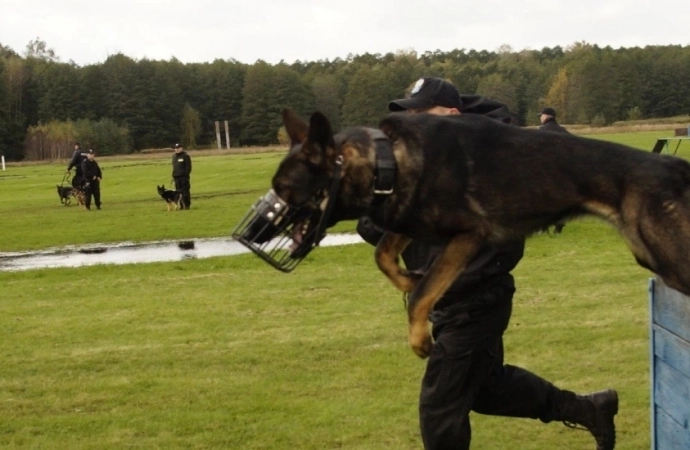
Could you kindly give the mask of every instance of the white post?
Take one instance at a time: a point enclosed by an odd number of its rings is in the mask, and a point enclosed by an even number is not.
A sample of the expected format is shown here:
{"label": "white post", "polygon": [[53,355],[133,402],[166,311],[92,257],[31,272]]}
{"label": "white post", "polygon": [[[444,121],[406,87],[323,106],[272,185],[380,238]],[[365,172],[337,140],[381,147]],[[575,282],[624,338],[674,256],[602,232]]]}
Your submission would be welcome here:
{"label": "white post", "polygon": [[225,120],[224,123],[225,132],[226,142],[226,148],[229,149],[230,149],[229,127],[228,121],[229,120]]}
{"label": "white post", "polygon": [[1,156],[0,156],[2,163],[2,170],[5,171],[5,162],[4,155],[3,155]]}

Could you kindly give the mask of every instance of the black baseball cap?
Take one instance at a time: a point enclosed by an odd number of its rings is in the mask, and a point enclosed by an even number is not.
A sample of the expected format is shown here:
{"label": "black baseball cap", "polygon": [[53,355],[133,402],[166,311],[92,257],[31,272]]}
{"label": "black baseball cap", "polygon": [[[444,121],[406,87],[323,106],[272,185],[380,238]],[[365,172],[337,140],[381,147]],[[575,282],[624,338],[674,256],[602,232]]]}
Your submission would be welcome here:
{"label": "black baseball cap", "polygon": [[93,149],[89,149],[86,153],[91,154],[95,154],[94,150]]}
{"label": "black baseball cap", "polygon": [[178,143],[177,142],[174,146],[174,148],[182,148],[182,145]]}
{"label": "black baseball cap", "polygon": [[427,109],[437,106],[441,106],[451,108],[455,108],[461,111],[463,105],[458,91],[454,85],[447,81],[440,78],[430,77],[425,77],[419,79],[415,84],[411,92],[410,97],[391,101],[388,106],[389,111],[402,111],[410,109]]}
{"label": "black baseball cap", "polygon": [[555,117],[556,115],[556,111],[552,108],[546,107],[548,108],[544,108],[538,115],[540,116],[543,114],[550,115]]}

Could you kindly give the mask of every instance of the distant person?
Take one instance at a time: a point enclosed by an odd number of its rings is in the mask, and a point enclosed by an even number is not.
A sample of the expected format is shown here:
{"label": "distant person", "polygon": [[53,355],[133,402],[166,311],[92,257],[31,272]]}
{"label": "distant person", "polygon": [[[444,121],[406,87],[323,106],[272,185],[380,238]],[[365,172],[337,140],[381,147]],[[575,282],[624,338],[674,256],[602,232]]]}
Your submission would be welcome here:
{"label": "distant person", "polygon": [[95,160],[95,152],[91,149],[86,152],[87,158],[82,163],[82,171],[84,176],[85,200],[85,206],[87,210],[90,210],[91,200],[93,195],[97,211],[101,209],[100,184],[102,177],[102,173],[98,164]]}
{"label": "distant person", "polygon": [[553,108],[547,107],[542,110],[539,114],[541,124],[538,130],[549,131],[564,133],[569,133],[566,129],[557,123],[556,118],[556,112]]}
{"label": "distant person", "polygon": [[82,169],[82,164],[87,158],[87,153],[82,150],[79,142],[75,142],[73,155],[67,168],[67,173],[71,175],[71,169],[75,167],[75,174],[71,181],[73,188],[82,190],[83,188],[84,179]]}
{"label": "distant person", "polygon": [[172,175],[175,185],[175,189],[183,193],[183,202],[182,209],[189,209],[191,205],[191,195],[190,191],[191,187],[190,182],[190,176],[192,169],[192,164],[190,156],[184,151],[182,145],[178,143],[174,145],[174,149],[175,153],[172,159],[172,164],[173,168]]}
{"label": "distant person", "polygon": [[[542,125],[539,126],[539,130],[570,134],[566,129],[557,123],[556,118],[556,111],[552,108],[548,107],[543,109],[539,115],[540,121]],[[560,234],[565,225],[565,221],[558,221],[554,227],[554,234]]]}

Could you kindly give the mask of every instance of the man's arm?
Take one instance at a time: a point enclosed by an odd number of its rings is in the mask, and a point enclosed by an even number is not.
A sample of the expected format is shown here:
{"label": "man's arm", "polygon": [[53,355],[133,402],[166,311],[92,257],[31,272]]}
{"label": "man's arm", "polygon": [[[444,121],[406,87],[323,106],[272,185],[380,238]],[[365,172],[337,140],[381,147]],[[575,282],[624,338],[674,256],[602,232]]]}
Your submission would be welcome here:
{"label": "man's arm", "polygon": [[357,232],[365,241],[371,245],[376,246],[380,240],[384,233],[384,230],[374,225],[372,221],[368,216],[364,216],[358,221],[357,228]]}
{"label": "man's arm", "polygon": [[68,173],[73,167],[77,167],[78,164],[80,164],[79,160],[81,156],[81,152],[76,150],[73,154],[72,158],[67,168]]}
{"label": "man's arm", "polygon": [[192,164],[191,157],[187,154],[185,155],[187,171],[187,176],[189,176],[191,174],[192,170]]}

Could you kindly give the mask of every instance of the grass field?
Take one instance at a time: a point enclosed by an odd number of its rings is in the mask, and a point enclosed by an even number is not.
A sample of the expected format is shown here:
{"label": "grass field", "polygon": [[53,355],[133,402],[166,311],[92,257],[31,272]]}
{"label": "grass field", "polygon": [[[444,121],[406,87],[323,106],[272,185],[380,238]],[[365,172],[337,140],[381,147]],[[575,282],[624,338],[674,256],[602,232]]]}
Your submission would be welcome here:
{"label": "grass field", "polygon": [[[92,449],[115,448],[319,449],[420,449],[416,405],[424,362],[415,357],[406,344],[406,316],[400,296],[375,268],[371,247],[360,245],[316,249],[292,274],[281,274],[251,255],[151,264],[38,270],[0,274],[0,448]],[[621,407],[617,420],[619,449],[649,449],[648,309],[647,284],[650,274],[637,266],[615,230],[593,219],[568,224],[561,236],[542,235],[529,239],[525,257],[514,272],[518,286],[511,325],[505,336],[506,362],[528,368],[564,388],[585,392],[610,387],[620,390]],[[61,206],[54,186],[61,181],[65,165],[18,165],[0,173],[2,227],[0,251],[17,251],[87,243],[226,236],[252,202],[267,191],[270,178],[282,153],[194,156],[192,210],[167,213],[155,190],[156,184],[169,183],[170,158],[103,159],[103,210],[88,212]],[[473,415],[473,449],[592,449],[594,444],[588,433],[536,421]],[[649,136],[625,136],[614,138],[647,149]],[[343,223],[337,231],[352,231],[354,223]]]}

